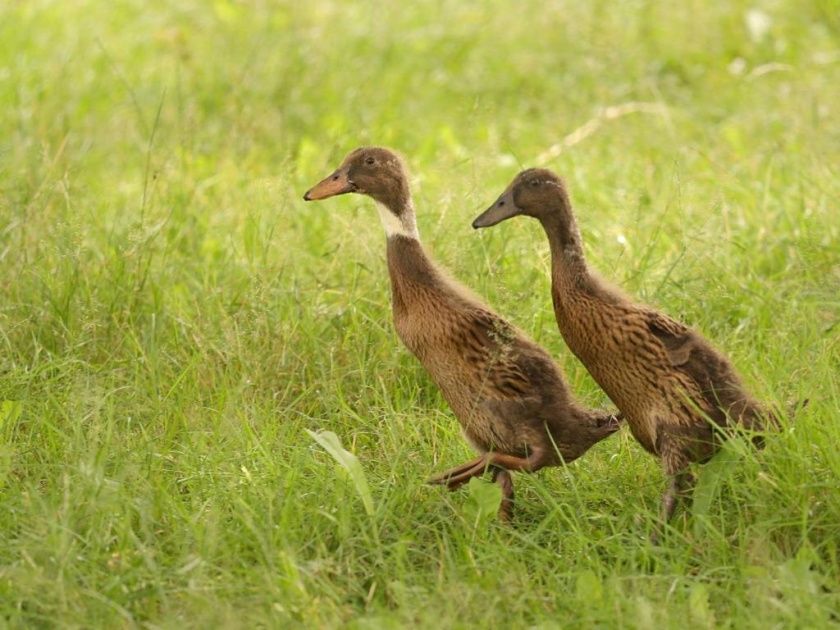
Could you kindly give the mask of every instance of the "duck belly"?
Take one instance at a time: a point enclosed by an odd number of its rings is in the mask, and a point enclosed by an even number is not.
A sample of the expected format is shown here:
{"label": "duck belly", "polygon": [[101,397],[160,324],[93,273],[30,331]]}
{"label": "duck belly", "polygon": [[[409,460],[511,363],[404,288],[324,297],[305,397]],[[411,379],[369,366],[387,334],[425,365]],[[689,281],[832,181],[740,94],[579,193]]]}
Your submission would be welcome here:
{"label": "duck belly", "polygon": [[593,377],[620,411],[624,414],[632,435],[646,451],[658,456],[657,441],[661,422],[668,422],[669,413],[667,401],[672,394],[668,375],[647,372],[636,366],[630,366],[625,370],[618,370],[614,363],[607,366],[594,366],[589,370]]}
{"label": "duck belly", "polygon": [[498,417],[489,410],[484,403],[486,396],[480,386],[468,386],[462,379],[442,379],[437,383],[458,420],[465,438],[480,453],[492,451],[521,456],[526,454],[528,445],[531,441],[524,426],[516,426],[512,423]]}

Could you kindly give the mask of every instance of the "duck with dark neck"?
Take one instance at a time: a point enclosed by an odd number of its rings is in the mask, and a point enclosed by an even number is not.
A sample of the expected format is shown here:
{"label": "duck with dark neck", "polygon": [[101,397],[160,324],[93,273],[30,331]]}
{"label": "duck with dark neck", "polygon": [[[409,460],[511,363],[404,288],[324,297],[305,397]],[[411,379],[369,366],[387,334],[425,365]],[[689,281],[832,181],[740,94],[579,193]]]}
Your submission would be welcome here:
{"label": "duck with dark neck", "polygon": [[499,517],[509,518],[514,494],[510,471],[534,472],[545,466],[572,461],[619,428],[615,415],[582,407],[570,395],[558,367],[545,352],[440,269],[429,259],[420,243],[407,179],[401,159],[387,149],[371,147],[358,149],[349,154],[338,169],[307,192],[303,199],[316,200],[350,192],[364,194],[374,199],[387,237],[387,260],[392,289],[394,324],[399,338],[421,362],[457,416],[466,438],[480,454],[477,458],[431,479],[452,489],[489,470],[502,489],[503,499]]}
{"label": "duck with dark neck", "polygon": [[540,215],[538,218],[548,238],[551,253],[553,281],[569,290],[589,288],[591,284],[589,271],[587,267],[583,251],[580,233],[573,215],[563,209],[570,204],[564,190],[560,196],[556,199],[557,209]]}
{"label": "duck with dark neck", "polygon": [[538,219],[548,236],[552,262],[552,296],[557,324],[566,343],[627,419],[632,433],[646,450],[659,457],[671,481],[662,501],[663,521],[671,517],[679,498],[688,492],[691,482],[689,463],[706,461],[717,451],[722,437],[737,425],[750,431],[776,425],[774,415],[750,396],[727,358],[696,331],[650,307],[634,302],[587,270],[580,236],[564,182],[548,169],[530,169],[520,173],[496,201],[472,223],[475,228],[488,227],[520,214]]}

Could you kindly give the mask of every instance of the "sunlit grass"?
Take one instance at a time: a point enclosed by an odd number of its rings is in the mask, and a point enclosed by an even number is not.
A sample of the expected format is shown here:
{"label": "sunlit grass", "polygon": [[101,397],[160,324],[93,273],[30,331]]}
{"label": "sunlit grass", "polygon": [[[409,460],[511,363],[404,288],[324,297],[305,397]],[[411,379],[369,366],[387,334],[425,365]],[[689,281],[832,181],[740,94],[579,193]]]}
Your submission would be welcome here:
{"label": "sunlit grass", "polygon": [[[559,626],[820,627],[837,620],[840,499],[837,410],[840,406],[840,15],[833,1],[733,3],[577,2],[402,3],[280,2],[12,2],[0,3],[0,619],[13,626],[336,626]],[[624,431],[568,467],[516,478],[518,506],[513,529],[489,520],[480,489],[447,494],[422,480],[470,456],[451,411],[392,331],[381,227],[369,202],[353,196],[305,206],[299,197],[349,150],[363,143],[387,144],[403,152],[411,168],[421,236],[436,259],[553,352],[579,396],[594,406],[608,401],[563,345],[549,304],[547,246],[537,224],[523,220],[477,234],[468,225],[521,168],[545,159],[570,185],[591,264],[626,290],[695,325],[728,352],[756,394],[776,405],[808,397],[810,405],[759,453],[744,453],[716,468],[715,493],[701,520],[681,515],[659,549],[647,543],[663,482],[657,463]],[[307,432],[332,431],[358,460],[370,489],[369,503]]]}

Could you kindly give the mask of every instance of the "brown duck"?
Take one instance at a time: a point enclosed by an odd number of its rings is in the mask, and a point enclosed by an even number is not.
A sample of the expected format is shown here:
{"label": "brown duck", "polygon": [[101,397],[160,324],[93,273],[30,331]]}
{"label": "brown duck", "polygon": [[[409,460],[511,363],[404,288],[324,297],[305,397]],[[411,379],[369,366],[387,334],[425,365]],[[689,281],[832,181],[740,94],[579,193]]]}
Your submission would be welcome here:
{"label": "brown duck", "polygon": [[347,193],[359,193],[371,197],[376,203],[387,237],[387,262],[391,280],[393,316],[397,335],[427,370],[460,421],[464,435],[480,456],[430,479],[431,483],[445,484],[452,490],[489,470],[504,493],[499,515],[504,520],[510,519],[513,497],[512,471],[533,472],[545,467],[576,459],[596,443],[618,430],[619,422],[613,414],[583,408],[571,397],[560,371],[548,354],[453,280],[430,260],[420,243],[406,173],[400,158],[385,148],[365,147],[349,153],[337,170],[305,193],[304,200],[320,200]]}
{"label": "brown duck", "polygon": [[578,357],[628,421],[632,434],[647,451],[659,457],[670,482],[662,500],[663,521],[668,521],[675,509],[678,498],[688,493],[694,481],[688,469],[690,462],[706,462],[718,449],[722,432],[737,427],[758,431],[775,424],[777,419],[748,394],[729,361],[696,331],[651,308],[635,303],[594,276],[585,262],[581,240],[564,182],[550,170],[532,169],[521,172],[494,204],[473,222],[473,228],[489,227],[519,214],[539,219],[549,239],[552,264],[552,297],[558,327],[569,348]]}

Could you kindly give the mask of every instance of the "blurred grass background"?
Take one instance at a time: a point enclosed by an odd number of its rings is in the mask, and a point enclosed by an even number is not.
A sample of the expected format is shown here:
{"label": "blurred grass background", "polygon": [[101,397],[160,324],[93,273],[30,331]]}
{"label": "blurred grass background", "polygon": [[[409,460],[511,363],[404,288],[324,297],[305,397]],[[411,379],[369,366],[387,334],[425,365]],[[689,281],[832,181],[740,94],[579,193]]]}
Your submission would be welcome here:
{"label": "blurred grass background", "polygon": [[[95,1],[7,0],[0,7],[0,615],[8,626],[400,626],[817,627],[837,623],[840,440],[840,212],[840,6],[835,0],[728,2],[454,2]],[[624,431],[567,468],[517,476],[518,512],[513,530],[495,525],[473,491],[447,495],[422,483],[426,476],[469,457],[456,422],[418,363],[401,347],[392,329],[381,227],[368,201],[354,196],[305,207],[300,195],[354,147],[371,142],[401,150],[411,167],[421,236],[438,260],[556,355],[576,392],[591,405],[607,402],[559,337],[549,304],[547,244],[535,222],[516,221],[476,234],[468,225],[522,167],[543,163],[567,177],[592,265],[632,293],[695,325],[728,352],[756,393],[774,404],[807,397],[812,404],[760,453],[738,453],[703,473],[718,489],[708,511],[678,518],[665,545],[653,549],[647,541],[663,482],[656,463]],[[372,489],[376,510],[369,517],[350,484],[304,430],[331,430],[359,457]]]}

